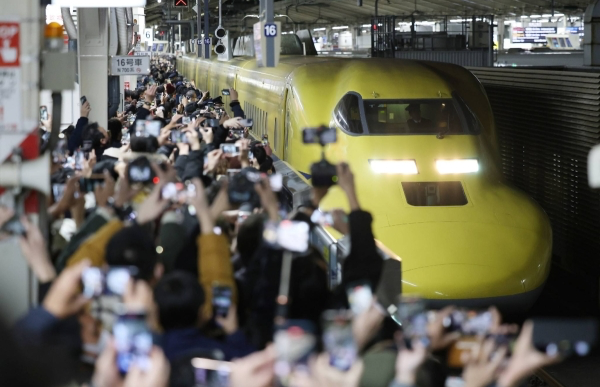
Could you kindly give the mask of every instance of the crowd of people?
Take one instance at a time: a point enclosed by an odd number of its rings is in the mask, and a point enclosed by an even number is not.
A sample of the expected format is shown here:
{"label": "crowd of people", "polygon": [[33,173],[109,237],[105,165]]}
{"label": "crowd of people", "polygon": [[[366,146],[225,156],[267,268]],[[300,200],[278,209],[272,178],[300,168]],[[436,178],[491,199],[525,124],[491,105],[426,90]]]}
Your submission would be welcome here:
{"label": "crowd of people", "polygon": [[[321,251],[308,244],[308,233],[315,227],[314,216],[329,188],[313,187],[311,199],[298,208],[289,208],[275,169],[275,159],[267,140],[253,138],[235,89],[228,89],[230,103],[226,107],[221,96],[213,96],[178,74],[172,61],[154,60],[150,76],[140,77],[137,90],[126,92],[124,110],[109,119],[107,129],[88,119],[93,107],[83,96],[78,123],[62,131],[60,144],[51,150],[53,194],[47,210],[52,221],[48,235],[22,215],[19,219],[25,231],[19,237],[22,253],[39,283],[39,305],[12,327],[0,330],[5,344],[0,352],[0,386],[192,386],[241,387],[294,386],[443,387],[449,375],[460,375],[466,387],[517,387],[538,368],[560,361],[559,355],[541,352],[533,346],[531,321],[519,327],[502,323],[498,310],[481,311],[490,322],[460,357],[461,371],[448,365],[451,349],[467,332],[449,329],[448,320],[462,311],[453,307],[422,313],[424,320],[396,313],[404,310],[398,294],[385,294],[400,277],[385,275],[386,262],[378,252],[371,227],[372,216],[361,208],[350,167],[343,163],[336,166],[338,188],[346,194],[350,211],[333,210],[331,226],[350,239],[350,248],[342,264],[341,283],[330,289],[327,263]],[[17,216],[11,208],[0,207],[0,226]]]}

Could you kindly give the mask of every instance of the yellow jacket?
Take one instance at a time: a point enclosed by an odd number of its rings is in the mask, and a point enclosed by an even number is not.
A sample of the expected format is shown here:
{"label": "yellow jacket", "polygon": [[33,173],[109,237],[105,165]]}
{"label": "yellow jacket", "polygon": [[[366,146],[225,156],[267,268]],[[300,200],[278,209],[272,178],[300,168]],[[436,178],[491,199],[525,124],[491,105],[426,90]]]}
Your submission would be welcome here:
{"label": "yellow jacket", "polygon": [[212,316],[212,299],[213,295],[212,290],[213,286],[228,286],[232,288],[232,303],[237,304],[237,291],[235,283],[231,261],[229,245],[226,237],[222,235],[209,234],[199,236],[197,241],[199,248],[198,264],[199,272],[199,280],[204,289],[206,297],[203,311],[204,316]]}
{"label": "yellow jacket", "polygon": [[66,266],[67,267],[77,264],[86,258],[90,260],[92,266],[100,267],[105,264],[105,252],[106,246],[115,233],[121,230],[124,226],[123,222],[117,219],[113,219],[84,241],[79,248],[68,260]]}

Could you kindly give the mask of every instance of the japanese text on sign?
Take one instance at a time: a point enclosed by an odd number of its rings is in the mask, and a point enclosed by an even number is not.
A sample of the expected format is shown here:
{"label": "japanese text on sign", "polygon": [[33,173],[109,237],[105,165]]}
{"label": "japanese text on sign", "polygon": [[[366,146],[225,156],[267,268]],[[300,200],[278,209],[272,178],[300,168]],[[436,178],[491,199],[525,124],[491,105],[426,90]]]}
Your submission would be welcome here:
{"label": "japanese text on sign", "polygon": [[546,36],[550,34],[557,34],[557,27],[514,27],[512,31],[512,43],[546,43]]}
{"label": "japanese text on sign", "polygon": [[117,76],[120,75],[144,75],[149,73],[150,63],[150,58],[147,56],[140,56],[136,57],[128,56],[116,56],[111,59],[111,75]]}

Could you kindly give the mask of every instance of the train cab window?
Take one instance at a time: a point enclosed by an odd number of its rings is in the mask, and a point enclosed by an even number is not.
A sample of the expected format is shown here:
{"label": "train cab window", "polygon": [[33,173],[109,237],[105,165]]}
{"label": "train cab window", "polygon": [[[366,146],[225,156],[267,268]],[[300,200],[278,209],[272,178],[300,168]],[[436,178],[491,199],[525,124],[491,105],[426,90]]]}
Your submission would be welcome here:
{"label": "train cab window", "polygon": [[411,134],[415,135],[426,134],[463,134],[465,131],[459,115],[456,110],[455,105],[452,99],[438,99],[434,100],[364,100],[364,113],[370,134]]}
{"label": "train cab window", "polygon": [[482,129],[482,125],[475,113],[471,109],[457,92],[453,92],[452,95],[455,102],[462,117],[464,123],[465,133],[470,134],[479,134]]}
{"label": "train cab window", "polygon": [[352,134],[363,134],[363,129],[359,105],[359,97],[355,94],[349,93],[344,96],[337,105],[334,111],[334,119],[341,129]]}
{"label": "train cab window", "polygon": [[461,182],[453,181],[448,182],[401,182],[404,194],[409,205],[414,206],[461,206],[466,205],[468,201],[463,189]]}

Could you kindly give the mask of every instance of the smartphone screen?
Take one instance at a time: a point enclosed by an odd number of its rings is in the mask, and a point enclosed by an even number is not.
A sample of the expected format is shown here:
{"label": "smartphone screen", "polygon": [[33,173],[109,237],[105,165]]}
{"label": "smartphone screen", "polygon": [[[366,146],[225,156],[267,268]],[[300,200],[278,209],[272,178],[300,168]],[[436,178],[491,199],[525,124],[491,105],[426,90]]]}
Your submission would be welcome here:
{"label": "smartphone screen", "polygon": [[222,95],[227,96],[231,95],[230,94],[230,93],[229,89],[223,89],[222,91]]}
{"label": "smartphone screen", "polygon": [[367,283],[362,282],[360,283],[349,284],[346,290],[349,304],[353,313],[357,315],[367,311],[370,307],[373,301],[373,296],[371,286]]}
{"label": "smartphone screen", "polygon": [[213,296],[212,303],[214,310],[214,314],[217,316],[226,317],[228,313],[231,303],[232,291],[231,287],[225,286],[213,286]]}
{"label": "smartphone screen", "polygon": [[333,225],[333,217],[332,213],[328,212],[323,212],[319,210],[315,210],[311,216],[311,221],[316,224],[326,227],[329,227]]}
{"label": "smartphone screen", "polygon": [[133,266],[110,266],[105,273],[105,280],[104,293],[122,296],[125,292],[127,285],[131,278],[135,278],[138,274],[139,271],[137,267]]}
{"label": "smartphone screen", "polygon": [[225,144],[221,144],[220,148],[226,156],[236,156],[240,154],[240,148],[234,144],[229,144],[223,143]]}
{"label": "smartphone screen", "polygon": [[269,180],[271,188],[274,192],[280,192],[283,187],[283,177],[281,174],[277,173],[269,176]]}
{"label": "smartphone screen", "polygon": [[87,100],[86,96],[82,96],[80,99],[81,105],[83,106]]}
{"label": "smartphone screen", "polygon": [[230,385],[229,379],[231,371],[231,363],[229,362],[203,358],[193,358],[191,362],[194,372],[195,386],[201,387],[205,386],[218,387],[226,387]]}
{"label": "smartphone screen", "polygon": [[182,124],[187,125],[191,122],[191,118],[189,117],[183,117],[182,120]]}
{"label": "smartphone screen", "polygon": [[114,340],[117,353],[117,366],[121,374],[126,374],[131,366],[135,364],[138,367],[143,371],[148,371],[150,364],[150,353],[152,349],[153,342],[152,335],[146,323],[146,314],[125,314],[119,316],[113,327]]}
{"label": "smartphone screen", "polygon": [[335,143],[337,140],[337,132],[335,128],[319,127],[321,128],[306,128],[302,130],[303,136],[303,143],[308,144],[320,143],[324,144]]}
{"label": "smartphone screen", "polygon": [[52,184],[52,189],[54,200],[55,202],[59,202],[62,198],[64,194],[65,186],[67,185],[63,184]]}
{"label": "smartphone screen", "polygon": [[324,330],[323,335],[323,341],[325,348],[329,355],[330,361],[330,365],[342,371],[346,371],[350,369],[357,358],[358,351],[353,337],[352,328],[352,319],[353,315],[352,311],[346,310],[328,310],[323,313]]}
{"label": "smartphone screen", "polygon": [[47,108],[46,106],[42,106],[40,109],[40,120],[44,121],[47,120],[48,120],[48,113]]}
{"label": "smartphone screen", "polygon": [[283,325],[277,327],[274,337],[274,341],[276,353],[275,374],[277,381],[277,386],[289,386],[291,381],[290,379],[293,374],[309,374],[308,360],[313,353],[317,342],[315,334],[316,331],[313,322],[306,320],[295,320],[291,319],[286,321]]}
{"label": "smartphone screen", "polygon": [[97,267],[91,267],[84,269],[81,276],[83,288],[82,294],[87,298],[91,298],[98,297],[103,294],[103,290],[104,276],[101,269]]}
{"label": "smartphone screen", "polygon": [[161,197],[172,202],[182,204],[186,203],[189,198],[195,196],[195,184],[173,183],[168,183],[161,189]]}
{"label": "smartphone screen", "polygon": [[285,220],[280,222],[277,228],[277,244],[282,248],[294,252],[304,252],[308,249],[309,235],[309,227],[308,223],[300,221],[295,221]]}
{"label": "smartphone screen", "polygon": [[172,130],[171,133],[171,141],[175,143],[188,143],[188,139],[187,138],[186,133],[182,132],[179,130]]}

